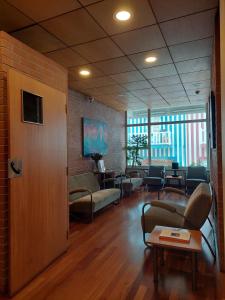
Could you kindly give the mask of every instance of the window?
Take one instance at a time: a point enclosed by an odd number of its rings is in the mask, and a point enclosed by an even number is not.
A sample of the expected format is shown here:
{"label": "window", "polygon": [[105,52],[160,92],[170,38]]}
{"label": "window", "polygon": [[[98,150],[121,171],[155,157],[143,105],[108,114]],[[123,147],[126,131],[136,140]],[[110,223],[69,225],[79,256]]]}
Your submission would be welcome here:
{"label": "window", "polygon": [[206,122],[193,122],[189,123],[183,123],[160,125],[151,125],[151,158],[152,164],[163,164],[170,167],[173,161],[180,163],[179,166],[202,165],[207,166],[207,156],[206,133]]}
{"label": "window", "polygon": [[[148,138],[148,127],[147,125],[145,126],[131,126],[127,127],[127,164],[130,166],[135,166],[139,165],[139,163],[144,166],[149,165],[149,159]],[[137,147],[139,151],[136,152]]]}
{"label": "window", "polygon": [[127,124],[131,124],[129,125],[136,124],[143,124],[148,123],[148,111],[146,110],[142,110],[140,111],[128,111],[127,114]]}
{"label": "window", "polygon": [[[207,134],[206,111],[205,107],[185,107],[178,110],[154,110],[147,112],[134,112],[136,114],[128,113],[129,118],[127,124],[127,140],[128,142],[132,135],[146,135],[148,140],[148,149],[140,149],[140,156],[142,156],[142,165],[154,164],[159,165],[171,166],[172,162],[175,161],[179,163],[179,165],[184,167],[189,166],[200,165],[207,166]],[[143,115],[147,118],[146,126],[144,122],[134,124],[135,120],[139,122]],[[132,165],[131,161],[128,159],[128,165]],[[148,136],[148,132],[150,132],[150,136]],[[138,118],[135,116],[141,116]]]}

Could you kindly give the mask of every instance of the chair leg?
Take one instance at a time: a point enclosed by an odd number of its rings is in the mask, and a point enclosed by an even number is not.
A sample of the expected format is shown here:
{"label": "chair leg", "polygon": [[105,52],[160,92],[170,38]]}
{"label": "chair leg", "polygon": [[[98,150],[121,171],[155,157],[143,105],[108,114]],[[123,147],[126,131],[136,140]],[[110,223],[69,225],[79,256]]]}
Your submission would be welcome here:
{"label": "chair leg", "polygon": [[211,221],[209,217],[207,217],[208,220],[212,229],[213,229],[213,233],[214,233],[214,229]]}
{"label": "chair leg", "polygon": [[216,260],[216,255],[211,246],[209,242],[203,233],[201,231],[204,240],[205,240],[206,243],[214,259],[214,263]]}
{"label": "chair leg", "polygon": [[150,244],[149,245],[146,241],[145,234],[145,232],[143,230],[143,241],[146,246],[146,247],[150,248],[151,247]]}

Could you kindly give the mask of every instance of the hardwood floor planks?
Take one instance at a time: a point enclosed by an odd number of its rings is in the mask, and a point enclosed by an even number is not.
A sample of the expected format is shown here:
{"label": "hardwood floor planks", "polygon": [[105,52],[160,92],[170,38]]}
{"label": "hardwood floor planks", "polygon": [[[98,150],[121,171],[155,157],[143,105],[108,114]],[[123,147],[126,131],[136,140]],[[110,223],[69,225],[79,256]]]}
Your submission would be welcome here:
{"label": "hardwood floor planks", "polygon": [[[145,249],[142,239],[142,234],[140,218],[142,206],[144,202],[157,198],[157,193],[139,191],[128,197],[124,198],[118,206],[111,206],[98,214],[92,224],[87,224],[77,221],[71,225],[70,248],[67,252],[44,272],[29,284],[26,288],[13,298],[13,300],[135,300],[164,300],[219,299],[224,295],[224,274],[218,273],[208,250],[203,244],[203,255],[199,258],[198,290],[193,294],[191,284],[191,270],[190,257],[184,253],[174,252],[165,252],[165,266],[161,267],[158,289],[154,289],[152,262],[152,254],[150,249]],[[182,203],[186,203],[180,197],[170,194],[169,199]],[[206,225],[203,231],[208,232],[210,226]]]}

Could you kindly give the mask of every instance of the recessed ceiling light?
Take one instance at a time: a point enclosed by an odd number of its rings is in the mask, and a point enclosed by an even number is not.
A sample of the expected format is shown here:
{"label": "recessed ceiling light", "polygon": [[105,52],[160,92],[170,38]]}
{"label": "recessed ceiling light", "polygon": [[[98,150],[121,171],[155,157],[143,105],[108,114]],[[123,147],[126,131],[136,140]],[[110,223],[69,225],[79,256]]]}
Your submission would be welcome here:
{"label": "recessed ceiling light", "polygon": [[154,56],[150,56],[145,59],[145,60],[147,63],[151,63],[156,61],[158,59]]}
{"label": "recessed ceiling light", "polygon": [[90,75],[92,73],[90,71],[86,69],[83,69],[79,71],[79,74],[82,76],[86,77]]}
{"label": "recessed ceiling light", "polygon": [[115,15],[116,19],[120,21],[126,21],[130,19],[131,15],[132,14],[128,11],[126,10],[122,10],[115,13]]}

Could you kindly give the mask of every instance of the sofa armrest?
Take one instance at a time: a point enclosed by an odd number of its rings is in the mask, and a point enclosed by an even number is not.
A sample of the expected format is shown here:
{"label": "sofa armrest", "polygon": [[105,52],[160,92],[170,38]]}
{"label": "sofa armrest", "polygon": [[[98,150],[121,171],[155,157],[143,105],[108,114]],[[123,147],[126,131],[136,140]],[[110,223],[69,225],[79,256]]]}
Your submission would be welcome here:
{"label": "sofa armrest", "polygon": [[[88,190],[90,189],[82,188],[77,188],[79,189],[75,189],[69,192],[70,195],[77,193],[88,192],[88,195],[90,195],[90,220],[92,223],[93,219],[93,200],[92,191]],[[72,205],[72,204],[73,203],[69,204]]]}

